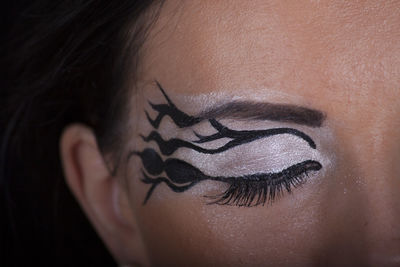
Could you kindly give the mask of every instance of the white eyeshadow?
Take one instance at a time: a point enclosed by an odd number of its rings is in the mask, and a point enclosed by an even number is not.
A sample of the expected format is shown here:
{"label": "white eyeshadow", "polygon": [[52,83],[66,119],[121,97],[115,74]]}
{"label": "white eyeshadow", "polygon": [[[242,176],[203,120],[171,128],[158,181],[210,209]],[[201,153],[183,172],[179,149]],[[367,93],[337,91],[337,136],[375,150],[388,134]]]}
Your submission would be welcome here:
{"label": "white eyeshadow", "polygon": [[317,160],[321,160],[321,157],[317,151],[309,146],[305,141],[297,137],[287,134],[284,134],[261,139],[235,147],[227,151],[217,154],[203,154],[184,148],[178,157],[188,159],[206,174],[214,176],[240,176],[248,174],[261,173],[278,172],[297,163],[310,159]]}
{"label": "white eyeshadow", "polygon": [[[188,148],[180,148],[173,154],[169,156],[163,156],[164,159],[169,158],[177,158],[186,161],[202,171],[205,174],[211,176],[240,176],[258,173],[266,173],[279,172],[295,164],[308,160],[314,160],[320,162],[323,167],[319,173],[323,173],[332,167],[334,160],[334,155],[332,147],[332,134],[327,127],[315,128],[300,125],[293,123],[287,123],[267,121],[254,121],[235,119],[217,119],[219,122],[233,130],[265,130],[273,128],[280,128],[284,127],[296,129],[311,137],[318,147],[316,149],[312,148],[305,140],[297,136],[289,134],[282,134],[261,138],[257,140],[234,147],[226,151],[215,154],[204,154]],[[167,116],[163,120],[162,124],[158,131],[165,140],[176,138],[187,141],[193,141],[197,139],[193,132],[193,130],[202,135],[211,135],[217,132],[210,124],[207,120],[188,128],[179,128],[172,122],[171,118]],[[176,103],[180,109],[190,114],[196,114],[206,106],[211,106],[222,99],[226,99],[223,94],[219,95],[208,95],[192,97],[184,97],[185,101],[181,100]],[[204,148],[211,149],[217,148],[222,146],[232,139],[227,138],[224,138],[198,145]],[[158,150],[158,146],[153,142],[147,145]],[[247,99],[247,97],[236,97],[231,100],[242,99]],[[157,113],[150,110],[153,118]]]}

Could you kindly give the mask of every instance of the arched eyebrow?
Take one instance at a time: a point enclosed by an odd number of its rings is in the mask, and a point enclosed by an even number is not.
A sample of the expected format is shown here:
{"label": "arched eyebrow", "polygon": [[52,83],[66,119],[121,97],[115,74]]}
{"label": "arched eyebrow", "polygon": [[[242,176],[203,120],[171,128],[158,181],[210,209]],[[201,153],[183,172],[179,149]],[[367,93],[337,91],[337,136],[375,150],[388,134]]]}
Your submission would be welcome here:
{"label": "arched eyebrow", "polygon": [[204,120],[225,118],[255,120],[266,120],[284,122],[294,123],[311,127],[321,127],[326,117],[324,113],[318,110],[300,106],[288,104],[283,104],[263,102],[247,101],[232,101],[221,104],[217,104],[200,112],[196,115],[189,115],[179,109],[168,96],[162,86],[158,81],[155,81],[157,86],[164,96],[168,104],[154,104],[149,101],[149,103],[153,110],[158,111],[158,116],[153,120],[145,110],[147,118],[153,127],[157,129],[159,126],[164,116],[169,116],[179,128],[183,128],[190,127]]}
{"label": "arched eyebrow", "polygon": [[262,120],[266,120],[282,122],[294,123],[311,127],[321,127],[326,117],[324,113],[318,110],[308,108],[294,105],[246,101],[231,101],[221,105],[217,105],[199,113],[193,117],[205,119],[219,119],[224,118],[241,119]]}

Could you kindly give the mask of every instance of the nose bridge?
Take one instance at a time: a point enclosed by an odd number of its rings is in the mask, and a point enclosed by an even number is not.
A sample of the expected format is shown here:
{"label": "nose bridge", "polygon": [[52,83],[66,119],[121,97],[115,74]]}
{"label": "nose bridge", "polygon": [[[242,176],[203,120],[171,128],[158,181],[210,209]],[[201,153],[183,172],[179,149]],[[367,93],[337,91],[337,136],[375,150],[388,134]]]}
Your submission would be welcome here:
{"label": "nose bridge", "polygon": [[[383,121],[379,124],[374,124],[364,131],[365,135],[358,144],[354,162],[355,173],[358,177],[356,181],[357,186],[354,188],[363,195],[365,211],[369,227],[373,228],[370,232],[380,231],[381,235],[392,228],[391,226],[400,225],[400,143],[400,132],[397,128],[393,128],[391,123]],[[400,230],[400,227],[395,227]]]}
{"label": "nose bridge", "polygon": [[390,123],[381,123],[379,127],[375,125],[365,129],[360,129],[359,134],[352,133],[342,139],[349,143],[341,145],[342,149],[337,164],[338,171],[333,176],[330,182],[325,204],[322,208],[325,215],[325,236],[329,236],[329,242],[325,248],[327,252],[326,256],[327,262],[347,263],[351,257],[355,264],[360,262],[368,266],[400,266],[400,129],[394,129]]}
{"label": "nose bridge", "polygon": [[362,208],[362,217],[364,220],[363,226],[364,232],[365,247],[370,258],[383,257],[388,258],[400,255],[400,153],[400,149],[395,138],[385,135],[375,136],[375,142],[371,144],[371,147],[366,149],[359,158],[360,163],[357,169],[358,178],[356,180],[356,185],[354,189],[359,192],[363,199]]}
{"label": "nose bridge", "polygon": [[[400,265],[400,143],[400,131],[389,122],[380,120],[380,123],[375,123],[360,132],[356,139],[351,141],[352,145],[347,148],[351,157],[350,164],[347,164],[349,171],[347,176],[340,178],[346,184],[348,192],[345,197],[347,204],[343,205],[345,214],[350,218],[347,233],[349,237],[359,239],[346,245],[359,246],[357,250],[361,252],[360,256],[367,262],[389,265],[394,261]],[[348,249],[354,251],[354,247]]]}

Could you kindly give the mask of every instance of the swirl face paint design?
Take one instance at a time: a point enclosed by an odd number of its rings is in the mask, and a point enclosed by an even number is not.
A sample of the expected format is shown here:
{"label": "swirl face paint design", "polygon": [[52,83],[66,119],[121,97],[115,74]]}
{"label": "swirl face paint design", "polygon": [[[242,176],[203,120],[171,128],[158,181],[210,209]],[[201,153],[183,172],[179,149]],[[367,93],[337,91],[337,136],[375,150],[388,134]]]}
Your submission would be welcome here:
{"label": "swirl face paint design", "polygon": [[[142,151],[131,151],[128,157],[135,156],[139,157],[143,165],[141,182],[151,185],[146,195],[144,202],[145,205],[158,185],[164,182],[173,192],[180,193],[191,188],[199,182],[207,180],[222,182],[229,185],[228,189],[222,194],[208,197],[214,200],[210,203],[243,206],[256,206],[271,201],[284,190],[290,193],[293,188],[303,183],[309,172],[322,170],[322,165],[316,160],[306,160],[293,165],[279,172],[267,173],[256,173],[239,176],[213,176],[207,175],[198,168],[183,160],[176,158],[166,158],[165,162],[153,148],[146,148]],[[203,154],[217,154],[228,150],[260,139],[282,134],[289,134],[300,138],[307,142],[311,149],[316,149],[316,144],[309,136],[298,130],[291,128],[275,128],[263,130],[246,130],[238,131],[230,129],[222,124],[214,118],[204,118],[191,116],[178,109],[170,99],[161,85],[157,82],[158,87],[164,96],[168,104],[157,104],[149,103],[153,110],[158,112],[157,118],[152,119],[146,110],[146,117],[154,129],[148,136],[140,135],[144,142],[155,142],[164,156],[170,156],[180,148],[187,148]],[[182,128],[191,127],[206,120],[218,132],[207,136],[194,133],[198,140],[188,141],[176,138],[164,140],[157,130],[165,116],[169,116],[177,127]],[[232,139],[222,146],[214,149],[207,149],[197,145],[218,140],[224,138]]]}

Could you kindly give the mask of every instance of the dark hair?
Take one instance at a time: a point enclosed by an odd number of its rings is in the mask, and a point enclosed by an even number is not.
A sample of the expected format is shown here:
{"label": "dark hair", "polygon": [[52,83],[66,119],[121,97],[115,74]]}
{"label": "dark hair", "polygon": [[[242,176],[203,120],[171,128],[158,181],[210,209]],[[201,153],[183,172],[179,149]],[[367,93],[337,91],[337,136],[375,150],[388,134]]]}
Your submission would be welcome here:
{"label": "dark hair", "polygon": [[157,13],[154,0],[128,0],[122,1],[88,0],[36,1],[21,14],[19,21],[11,33],[7,47],[1,50],[6,51],[3,69],[6,74],[1,99],[3,128],[0,155],[0,184],[3,210],[1,215],[5,237],[0,237],[1,242],[7,242],[1,250],[0,265],[18,265],[18,260],[45,265],[70,265],[88,265],[111,264],[98,255],[98,248],[103,254],[104,250],[98,243],[90,241],[95,235],[65,185],[59,157],[59,138],[64,128],[71,123],[80,122],[92,127],[96,135],[100,149],[105,153],[117,151],[120,143],[120,131],[126,113],[127,81],[132,81],[139,61],[140,48],[145,39],[147,32]]}

